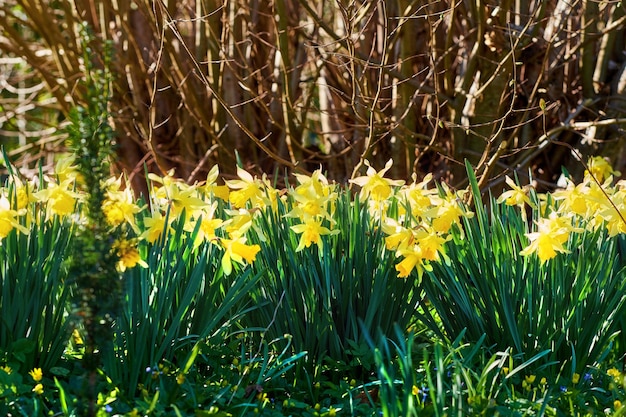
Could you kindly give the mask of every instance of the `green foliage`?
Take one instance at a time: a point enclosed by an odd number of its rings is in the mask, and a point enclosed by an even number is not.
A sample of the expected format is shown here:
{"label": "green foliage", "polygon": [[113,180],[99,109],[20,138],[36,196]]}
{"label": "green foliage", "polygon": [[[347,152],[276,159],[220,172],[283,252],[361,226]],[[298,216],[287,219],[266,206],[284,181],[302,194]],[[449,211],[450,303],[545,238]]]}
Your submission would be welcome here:
{"label": "green foliage", "polygon": [[370,215],[366,204],[361,203],[345,190],[339,193],[333,217],[335,224],[324,223],[338,233],[322,237],[324,242],[321,248],[315,245],[297,252],[298,238],[289,228],[297,222],[285,215],[293,209],[293,199],[279,200],[277,211],[265,210],[261,216],[260,227],[265,236],[257,242],[262,248],[255,266],[265,270],[259,285],[249,295],[258,307],[254,314],[246,315],[243,321],[251,327],[265,328],[265,333],[271,338],[281,337],[284,333],[292,336],[294,352],[307,351],[309,365],[321,364],[328,360],[368,368],[370,361],[364,360],[358,352],[366,346],[359,322],[371,333],[379,331],[390,335],[395,324],[407,329],[414,320],[414,311],[421,298],[417,280],[397,278],[394,268],[395,253],[386,250],[382,231]]}
{"label": "green foliage", "polygon": [[169,366],[180,367],[191,351],[190,347],[207,338],[220,337],[221,332],[228,332],[232,326],[245,311],[244,298],[257,284],[259,277],[251,274],[250,270],[241,273],[232,279],[225,277],[220,267],[220,259],[217,246],[207,243],[194,248],[194,241],[199,223],[193,232],[184,232],[184,218],[174,223],[172,233],[165,232],[155,244],[141,246],[148,266],[126,269],[124,276],[124,298],[121,303],[121,313],[115,325],[115,349],[105,357],[104,370],[116,384],[125,386],[128,395],[133,395],[138,384],[150,388],[150,376],[145,370],[165,364]]}

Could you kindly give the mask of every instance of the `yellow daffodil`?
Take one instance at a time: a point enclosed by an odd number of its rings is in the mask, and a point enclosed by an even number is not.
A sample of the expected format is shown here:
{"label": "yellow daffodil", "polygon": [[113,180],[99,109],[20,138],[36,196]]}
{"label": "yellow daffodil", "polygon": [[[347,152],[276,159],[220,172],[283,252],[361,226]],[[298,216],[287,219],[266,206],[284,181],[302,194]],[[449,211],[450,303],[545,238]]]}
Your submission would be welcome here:
{"label": "yellow daffodil", "polygon": [[412,174],[413,183],[407,186],[404,186],[399,190],[400,200],[399,208],[402,215],[404,212],[405,208],[404,204],[408,204],[411,213],[414,218],[418,220],[421,218],[426,211],[432,207],[433,203],[432,197],[437,194],[437,190],[433,189],[428,189],[427,185],[433,178],[432,174],[427,174],[421,182],[417,182],[417,174]]}
{"label": "yellow daffodil", "polygon": [[23,182],[17,177],[12,177],[15,194],[15,208],[19,213],[23,213],[27,208],[29,204],[36,201],[34,194],[34,186],[33,182]]}
{"label": "yellow daffodil", "polygon": [[320,169],[314,171],[310,177],[302,174],[294,174],[299,184],[295,189],[295,194],[307,197],[311,199],[319,197],[330,197],[334,192],[335,187],[329,183],[326,177],[322,173]]}
{"label": "yellow daffodil", "polygon": [[511,189],[503,192],[497,200],[497,203],[502,203],[503,201],[506,205],[513,206],[517,206],[521,208],[526,204],[533,207],[533,204],[528,196],[529,186],[521,187],[516,184],[509,176],[505,176],[505,182]]}
{"label": "yellow daffodil", "polygon": [[54,173],[56,178],[50,181],[60,184],[66,182],[73,183],[78,179],[79,175],[76,164],[76,156],[72,154],[66,154],[59,158],[55,164]]}
{"label": "yellow daffodil", "polygon": [[225,213],[230,216],[230,219],[224,221],[223,225],[224,229],[231,239],[235,239],[244,236],[253,225],[253,211],[242,208],[238,210],[225,210]]}
{"label": "yellow daffodil", "polygon": [[556,190],[552,194],[552,198],[557,201],[561,201],[562,205],[558,208],[561,212],[571,212],[581,216],[587,216],[590,209],[590,203],[594,201],[588,197],[590,197],[590,187],[586,182],[576,185],[571,181],[568,181],[565,189]]}
{"label": "yellow daffodil", "polygon": [[19,222],[18,217],[18,211],[10,209],[10,203],[5,196],[0,196],[0,239],[5,238],[14,228],[25,234],[27,234],[29,230]]}
{"label": "yellow daffodil", "polygon": [[298,245],[296,249],[297,252],[309,247],[314,243],[321,249],[323,248],[323,242],[320,236],[325,235],[336,234],[340,232],[337,230],[332,231],[321,225],[321,220],[317,220],[313,218],[309,218],[303,223],[291,226],[291,228],[295,233],[302,234]]}
{"label": "yellow daffodil", "polygon": [[47,211],[46,219],[49,220],[54,214],[62,217],[74,213],[75,207],[78,200],[82,198],[82,194],[73,191],[74,184],[71,180],[67,180],[59,184],[53,183],[49,183],[47,188],[34,193],[35,198],[41,202],[46,203]]}
{"label": "yellow daffodil", "polygon": [[537,223],[537,232],[526,234],[531,243],[519,253],[525,257],[535,252],[542,263],[555,257],[557,252],[566,253],[570,252],[564,246],[572,232],[582,232],[582,229],[573,227],[571,217],[567,216],[561,216],[556,213],[552,213],[549,217],[540,219]]}
{"label": "yellow daffodil", "polygon": [[225,250],[221,263],[224,273],[229,276],[232,271],[232,263],[233,261],[243,265],[246,263],[252,263],[256,258],[257,253],[260,251],[260,246],[255,244],[253,245],[247,245],[245,237],[240,237],[236,239],[220,239],[221,244]]}
{"label": "yellow daffodil", "polygon": [[166,229],[166,226],[168,231],[171,230],[168,223],[166,225],[166,217],[162,215],[159,211],[154,211],[151,215],[144,218],[144,231],[139,237],[151,243],[156,242],[161,236]]}
{"label": "yellow daffodil", "polygon": [[453,224],[459,224],[462,216],[466,215],[457,202],[453,200],[446,199],[425,214],[431,218],[431,224],[437,233],[448,233],[450,230]]}
{"label": "yellow daffodil", "polygon": [[332,224],[334,220],[329,210],[336,196],[335,194],[325,196],[323,195],[314,195],[316,196],[294,193],[292,195],[295,205],[289,213],[284,217],[298,218],[302,220],[308,217],[310,217],[329,220]]}
{"label": "yellow daffodil", "polygon": [[266,198],[265,190],[269,190],[271,194],[275,194],[264,176],[262,180],[260,180],[241,168],[237,166],[237,172],[238,180],[229,180],[225,181],[227,186],[231,189],[229,196],[229,200],[236,208],[245,208],[247,203],[250,202],[253,207],[264,207],[272,202]]}
{"label": "yellow daffodil", "polygon": [[119,258],[117,265],[118,271],[124,272],[128,268],[132,268],[138,265],[145,268],[148,267],[147,263],[142,260],[137,245],[137,239],[119,239],[114,242],[112,246],[112,250],[115,251]]}
{"label": "yellow daffodil", "polygon": [[619,234],[626,234],[626,201],[621,201],[623,202],[616,203],[615,206],[607,204],[607,207],[597,213],[598,218],[604,219],[606,227],[611,238]]}
{"label": "yellow daffodil", "polygon": [[[214,217],[217,206],[217,202],[215,201],[210,205],[206,206],[204,210],[202,210],[200,217],[197,219],[200,223],[195,241],[194,242],[194,246],[198,246],[203,242],[207,241],[210,242],[216,239],[216,230],[220,228],[224,223],[222,219],[216,218]],[[192,222],[185,223],[184,230],[189,232],[193,232],[197,225]]]}
{"label": "yellow daffodil", "polygon": [[188,185],[179,179],[175,178],[172,170],[164,177],[159,177],[155,175],[148,176],[153,182],[163,184],[155,188],[153,195],[153,200],[157,203],[158,207],[166,211],[169,209],[170,216],[172,220],[179,217],[184,213],[188,220],[195,212],[202,209],[207,204],[200,198],[199,189],[195,186]]}
{"label": "yellow daffodil", "polygon": [[200,188],[206,196],[211,196],[219,198],[224,201],[229,201],[229,190],[228,186],[224,185],[218,185],[216,184],[219,173],[219,167],[215,164],[211,169],[208,174],[205,182]]}
{"label": "yellow daffodil", "polygon": [[361,187],[360,197],[361,201],[365,201],[368,197],[377,202],[386,200],[392,195],[394,186],[400,186],[404,184],[404,181],[400,180],[392,180],[384,177],[385,173],[390,169],[393,163],[392,159],[390,159],[382,170],[377,172],[370,164],[368,160],[363,161],[368,168],[365,176],[361,176],[348,181]]}
{"label": "yellow daffodil", "polygon": [[403,226],[394,219],[390,218],[386,218],[382,225],[382,230],[387,236],[385,239],[385,245],[388,250],[403,250],[415,243],[415,237],[412,229]]}
{"label": "yellow daffodil", "polygon": [[448,238],[444,238],[436,233],[435,229],[431,228],[419,228],[415,233],[415,239],[421,250],[421,255],[425,260],[432,261],[439,261],[441,252],[443,254],[444,247],[444,243],[450,239]]}
{"label": "yellow daffodil", "polygon": [[432,267],[426,263],[423,255],[422,248],[418,245],[413,245],[405,249],[397,251],[397,256],[403,256],[403,260],[395,266],[399,278],[405,278],[415,269],[418,271],[418,279],[421,280],[424,270],[431,271]]}
{"label": "yellow daffodil", "polygon": [[622,174],[618,171],[615,171],[610,164],[608,160],[600,156],[596,156],[589,159],[587,163],[588,171],[585,171],[585,177],[593,176],[598,183],[603,183],[606,179],[612,176],[618,176]]}
{"label": "yellow daffodil", "polygon": [[135,232],[139,234],[139,229],[137,225],[135,216],[144,209],[135,203],[135,199],[131,189],[128,188],[121,190],[121,177],[108,182],[105,186],[107,190],[105,199],[102,205],[102,210],[108,223],[114,227],[118,226],[124,222],[130,225]]}

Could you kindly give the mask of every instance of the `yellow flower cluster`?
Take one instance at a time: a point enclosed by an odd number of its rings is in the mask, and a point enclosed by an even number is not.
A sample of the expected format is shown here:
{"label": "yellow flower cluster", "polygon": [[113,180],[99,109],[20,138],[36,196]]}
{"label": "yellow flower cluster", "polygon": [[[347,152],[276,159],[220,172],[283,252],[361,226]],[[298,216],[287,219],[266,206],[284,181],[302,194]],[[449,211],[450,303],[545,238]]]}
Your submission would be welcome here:
{"label": "yellow flower cluster", "polygon": [[[572,234],[605,227],[611,237],[626,232],[626,181],[622,180],[613,185],[613,175],[620,175],[602,157],[593,157],[587,163],[588,168],[581,183],[577,185],[568,178],[566,187],[547,194],[538,195],[541,216],[535,223],[535,231],[527,233],[530,244],[520,252],[525,257],[535,253],[542,263],[554,258],[559,253],[568,253],[567,244]],[[511,190],[504,192],[497,201],[509,205],[520,206],[523,210],[525,203],[536,209],[528,196],[531,187],[521,188],[507,178]]]}
{"label": "yellow flower cluster", "polygon": [[9,186],[0,188],[0,243],[14,228],[22,233],[27,234],[33,221],[38,221],[39,217],[35,219],[29,205],[36,204],[46,212],[46,222],[57,216],[62,218],[75,212],[76,204],[84,196],[75,190],[76,186],[77,173],[73,164],[75,159],[68,157],[58,161],[55,168],[56,175],[54,177],[44,176],[44,183],[37,192],[36,190],[35,181],[26,182],[16,175],[11,175]]}
{"label": "yellow flower cluster", "polygon": [[[385,240],[387,249],[395,251],[396,256],[403,258],[395,267],[400,278],[408,277],[415,268],[420,279],[424,270],[431,270],[430,262],[439,261],[441,256],[445,256],[444,245],[450,238],[449,233],[454,224],[459,225],[462,217],[471,217],[472,213],[464,210],[460,203],[463,193],[453,191],[442,183],[442,192],[426,186],[432,181],[432,175],[427,175],[420,183],[414,174],[412,184],[406,185],[401,181],[385,178],[385,173],[393,166],[390,159],[383,170],[377,171],[365,160],[365,164],[368,168],[366,175],[354,179],[349,182],[360,186],[360,200],[369,202],[370,212],[375,219],[381,222],[383,231],[387,236]],[[399,207],[398,217],[387,216],[388,209],[395,199]]]}
{"label": "yellow flower cluster", "polygon": [[285,217],[297,218],[300,223],[296,225],[291,226],[291,230],[301,235],[296,251],[300,251],[311,246],[314,243],[321,248],[323,247],[323,242],[320,236],[340,233],[337,229],[332,230],[322,225],[326,221],[331,227],[335,225],[335,221],[333,217],[335,204],[337,197],[334,185],[330,185],[326,177],[322,174],[320,170],[316,170],[311,176],[296,174],[298,185],[291,194],[294,200],[294,207]]}

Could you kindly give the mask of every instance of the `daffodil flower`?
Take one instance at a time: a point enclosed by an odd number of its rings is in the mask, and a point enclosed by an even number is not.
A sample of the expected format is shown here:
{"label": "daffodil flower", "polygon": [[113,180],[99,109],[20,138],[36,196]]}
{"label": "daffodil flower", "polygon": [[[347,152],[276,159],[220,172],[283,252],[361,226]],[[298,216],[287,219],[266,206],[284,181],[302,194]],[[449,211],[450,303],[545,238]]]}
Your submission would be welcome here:
{"label": "daffodil flower", "polygon": [[385,173],[390,169],[393,163],[393,159],[389,159],[384,168],[377,172],[370,164],[368,160],[363,161],[368,168],[365,176],[361,176],[348,181],[361,187],[360,197],[361,201],[365,201],[368,197],[377,202],[380,202],[386,200],[392,195],[393,191],[392,187],[396,186],[400,186],[404,184],[404,180],[392,180],[384,177]]}
{"label": "daffodil flower", "polygon": [[568,181],[565,189],[556,190],[552,194],[552,198],[556,201],[562,201],[562,205],[559,209],[562,211],[572,212],[578,215],[585,217],[591,208],[592,204],[592,200],[589,198],[590,186],[585,182],[575,185],[572,181]]}
{"label": "daffodil flower", "polygon": [[254,262],[257,254],[260,250],[260,246],[255,244],[253,245],[246,245],[246,237],[240,237],[236,239],[219,239],[220,242],[225,251],[221,261],[222,269],[226,275],[230,275],[232,271],[232,265],[233,261],[243,265]]}
{"label": "daffodil flower", "polygon": [[323,242],[321,238],[322,235],[330,235],[339,233],[339,230],[334,230],[332,231],[321,225],[321,220],[317,220],[313,218],[305,219],[305,222],[300,224],[291,226],[291,228],[295,233],[302,234],[298,245],[295,252],[298,252],[309,247],[314,243],[321,249],[323,248]]}
{"label": "daffodil flower", "polygon": [[535,252],[542,263],[556,256],[558,252],[563,253],[570,253],[564,246],[572,232],[580,233],[583,229],[572,226],[570,216],[561,216],[556,213],[552,213],[549,218],[542,218],[537,223],[537,232],[526,234],[531,243],[519,253],[523,256],[527,256]]}
{"label": "daffodil flower", "polygon": [[[215,200],[212,204],[206,207],[196,221],[200,223],[195,241],[194,242],[194,247],[198,246],[203,242],[211,242],[217,238],[216,234],[216,230],[223,226],[224,222],[222,219],[216,218],[214,217],[217,206],[217,202]],[[193,222],[185,223],[184,229],[188,232],[193,232],[197,226]]]}
{"label": "daffodil flower", "polygon": [[534,206],[529,197],[528,196],[528,186],[522,187],[518,186],[509,176],[506,176],[505,179],[506,184],[512,189],[504,191],[496,201],[500,203],[504,202],[506,205],[513,206],[517,206],[523,208],[525,204],[529,205],[530,207]]}
{"label": "daffodil flower", "polygon": [[229,180],[225,181],[227,186],[231,189],[229,196],[229,200],[236,208],[245,208],[247,203],[251,202],[252,206],[257,207],[264,207],[267,205],[271,204],[271,199],[265,198],[265,193],[268,189],[270,193],[275,194],[264,176],[262,180],[256,178],[246,171],[239,167],[237,167],[237,175],[240,180]]}
{"label": "daffodil flower", "polygon": [[137,246],[137,239],[119,239],[114,242],[112,246],[112,250],[115,251],[118,256],[119,260],[117,264],[117,268],[120,272],[124,272],[128,268],[132,268],[138,265],[147,269],[148,264],[142,260]]}
{"label": "daffodil flower", "polygon": [[160,211],[154,211],[151,215],[144,218],[144,226],[145,230],[139,237],[151,243],[156,242],[161,236],[166,229],[167,226],[170,231],[169,224],[166,224],[166,217],[162,215]]}
{"label": "daffodil flower", "polygon": [[135,216],[142,211],[143,208],[138,206],[135,202],[134,196],[130,188],[121,190],[121,177],[107,182],[105,185],[106,193],[106,197],[102,205],[102,210],[107,221],[111,226],[116,227],[125,222],[129,224],[135,233],[139,233],[139,229],[137,225]]}
{"label": "daffodil flower", "polygon": [[[422,181],[417,182],[417,174],[412,174],[413,183],[407,186],[402,187],[399,192],[399,201],[402,203],[406,203],[409,205],[412,216],[417,219],[421,218],[425,212],[433,206],[433,197],[437,195],[437,190],[433,189],[428,189],[427,185],[433,178],[432,174],[427,174]],[[404,214],[405,208],[403,204],[399,205],[400,215]]]}
{"label": "daffodil flower", "polygon": [[82,198],[82,194],[77,192],[73,191],[73,181],[69,179],[59,184],[50,183],[47,188],[39,191],[34,194],[35,197],[38,201],[46,203],[47,209],[47,214],[46,219],[49,220],[54,214],[63,217],[71,214],[74,212],[77,201]]}
{"label": "daffodil flower", "polygon": [[397,251],[397,256],[403,256],[403,260],[395,266],[399,278],[404,278],[409,276],[413,269],[416,269],[419,278],[421,280],[424,270],[431,271],[433,267],[426,263],[422,249],[419,245],[413,245],[405,249]]}
{"label": "daffodil flower", "polygon": [[622,174],[618,171],[615,171],[608,161],[608,160],[600,156],[596,156],[589,159],[587,163],[588,170],[585,173],[585,179],[588,179],[591,175],[597,182],[602,183],[607,179],[612,176],[618,176]]}
{"label": "daffodil flower", "polygon": [[5,196],[0,196],[0,239],[5,238],[14,228],[25,234],[27,234],[29,230],[18,221],[18,211],[10,209],[10,203]]}
{"label": "daffodil flower", "polygon": [[228,186],[224,185],[218,185],[216,184],[219,173],[219,169],[218,165],[214,165],[211,169],[207,175],[206,181],[204,183],[200,188],[204,193],[205,195],[210,197],[213,196],[221,199],[224,201],[229,201],[229,190]]}

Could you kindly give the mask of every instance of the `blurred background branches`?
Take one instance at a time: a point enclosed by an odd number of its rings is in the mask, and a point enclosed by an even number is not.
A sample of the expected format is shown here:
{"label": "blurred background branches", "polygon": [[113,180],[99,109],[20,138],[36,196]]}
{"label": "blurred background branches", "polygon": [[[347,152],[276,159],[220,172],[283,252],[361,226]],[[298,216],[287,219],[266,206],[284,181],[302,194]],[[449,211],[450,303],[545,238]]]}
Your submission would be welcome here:
{"label": "blurred background branches", "polygon": [[[110,111],[117,138],[117,169],[128,172],[137,191],[144,190],[143,166],[161,174],[175,167],[177,176],[191,182],[203,180],[216,162],[226,176],[234,174],[237,152],[249,171],[272,173],[311,172],[321,165],[330,179],[344,182],[361,170],[364,157],[380,168],[390,158],[395,159],[390,177],[403,178],[433,172],[436,178],[457,187],[466,185],[464,158],[474,165],[481,188],[502,187],[504,175],[516,171],[523,183],[532,169],[541,189],[557,182],[562,166],[575,175],[583,170],[573,149],[583,156],[605,154],[617,170],[626,171],[626,148],[623,140],[626,110],[625,6],[619,1],[511,0],[498,1],[344,0],[153,0],[114,1],[104,0],[4,0],[0,6],[0,138],[18,165],[32,168],[34,159],[63,150],[63,135],[55,127],[64,122],[73,106],[84,104],[87,92],[79,84],[85,68],[79,33],[83,21],[92,28],[101,47],[109,40],[113,46],[112,71],[114,78]],[[105,57],[96,44],[92,47],[96,56]]]}

